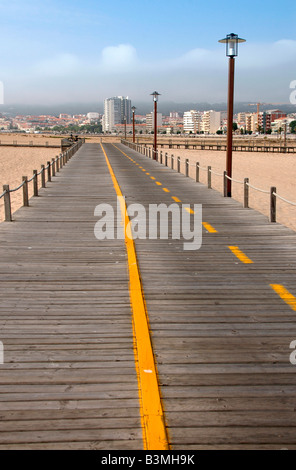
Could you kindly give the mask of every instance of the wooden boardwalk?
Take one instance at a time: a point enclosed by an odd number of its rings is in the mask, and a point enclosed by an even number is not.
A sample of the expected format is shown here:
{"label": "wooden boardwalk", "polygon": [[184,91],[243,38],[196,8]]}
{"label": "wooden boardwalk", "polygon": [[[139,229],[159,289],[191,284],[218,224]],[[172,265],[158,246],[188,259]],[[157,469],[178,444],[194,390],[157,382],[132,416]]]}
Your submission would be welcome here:
{"label": "wooden boardwalk", "polygon": [[[167,428],[172,449],[296,449],[295,387],[296,367],[290,363],[290,343],[296,339],[295,309],[296,233],[278,224],[270,224],[266,217],[250,209],[243,209],[240,204],[119,144],[105,144],[104,148],[127,204],[140,203],[148,209],[150,204],[192,203],[202,204],[204,222],[202,248],[195,251],[183,251],[183,240],[134,240],[146,303]],[[20,209],[15,215],[15,222],[0,224],[0,273],[1,277],[0,338],[4,345],[4,364],[0,366],[0,449],[72,449],[142,449],[143,445],[138,385],[134,354],[134,338],[131,317],[126,248],[123,240],[98,241],[94,236],[94,208],[101,203],[116,205],[116,194],[101,147],[97,144],[85,144],[40,195],[30,200],[31,207]],[[276,284],[290,293],[290,304],[274,290]]]}

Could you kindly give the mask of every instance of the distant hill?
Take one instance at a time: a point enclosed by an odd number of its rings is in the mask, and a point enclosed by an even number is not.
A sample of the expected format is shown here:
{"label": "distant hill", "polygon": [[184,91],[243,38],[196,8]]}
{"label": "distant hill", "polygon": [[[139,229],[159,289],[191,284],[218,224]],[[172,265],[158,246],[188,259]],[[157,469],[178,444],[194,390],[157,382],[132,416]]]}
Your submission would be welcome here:
{"label": "distant hill", "polygon": [[[86,114],[89,112],[96,112],[103,113],[103,102],[92,102],[88,103],[70,103],[51,105],[28,105],[20,104],[0,105],[0,113],[6,113],[12,116],[19,115],[53,115],[57,116],[62,113],[73,115],[74,114]],[[160,99],[158,106],[158,111],[167,116],[171,112],[175,111],[181,114],[192,109],[203,111],[212,109],[218,111],[227,111],[227,103],[215,103],[201,102],[195,103],[193,102],[179,103],[171,101],[166,101],[162,102]],[[152,111],[153,109],[153,102],[138,102],[136,101],[132,103],[137,107],[136,114],[141,114],[143,115]],[[288,103],[287,104],[275,106],[269,105],[260,106],[260,111],[277,108],[287,113],[292,113],[296,112],[296,106]],[[235,103],[234,112],[256,112],[256,106],[248,106],[248,103],[242,102]]]}

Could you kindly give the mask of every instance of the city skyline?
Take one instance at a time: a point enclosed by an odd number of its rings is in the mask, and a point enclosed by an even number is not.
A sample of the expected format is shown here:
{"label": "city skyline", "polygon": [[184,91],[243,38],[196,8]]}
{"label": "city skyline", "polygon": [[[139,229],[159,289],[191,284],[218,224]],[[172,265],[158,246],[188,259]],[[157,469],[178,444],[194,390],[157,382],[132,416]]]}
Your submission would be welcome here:
{"label": "city skyline", "polygon": [[162,95],[161,100],[179,102],[194,101],[225,102],[227,91],[227,60],[224,47],[217,41],[232,31],[248,41],[239,48],[239,56],[236,63],[235,101],[289,102],[291,82],[296,79],[296,40],[294,28],[296,8],[291,1],[283,1],[280,9],[275,1],[256,2],[252,0],[246,5],[236,8],[214,0],[208,5],[186,0],[181,4],[175,0],[161,2],[151,1],[149,7],[139,4],[136,9],[130,0],[123,2],[116,0],[110,5],[88,0],[82,4],[76,0],[45,1],[41,4],[35,0],[28,0],[25,4],[17,0],[0,5],[1,22],[0,37],[2,42],[0,79],[4,84],[4,103],[37,104],[54,104],[68,102],[101,102],[108,96],[131,96],[134,101],[149,101],[152,89],[157,89]]}

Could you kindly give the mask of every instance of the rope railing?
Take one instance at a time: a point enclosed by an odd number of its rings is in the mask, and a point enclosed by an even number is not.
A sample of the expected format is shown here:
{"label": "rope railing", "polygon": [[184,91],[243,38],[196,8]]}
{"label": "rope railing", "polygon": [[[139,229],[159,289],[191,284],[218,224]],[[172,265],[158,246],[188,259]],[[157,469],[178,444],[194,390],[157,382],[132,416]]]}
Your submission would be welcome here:
{"label": "rope railing", "polygon": [[24,186],[25,182],[24,180],[19,186],[13,189],[9,189],[10,194],[11,193],[16,192],[21,188]]}
{"label": "rope railing", "polygon": [[296,203],[288,200],[285,198],[279,195],[275,192],[271,193],[276,197],[280,199],[285,202],[294,206],[296,206]]}
{"label": "rope railing", "polygon": [[11,204],[10,194],[16,192],[23,187],[23,206],[29,206],[28,189],[28,183],[33,182],[34,196],[38,196],[38,176],[41,175],[42,184],[41,187],[45,189],[46,185],[45,170],[47,170],[47,181],[51,183],[51,177],[55,175],[70,159],[77,151],[81,147],[85,140],[81,139],[73,144],[68,150],[66,150],[50,162],[47,162],[47,166],[41,164],[41,169],[38,173],[37,170],[33,170],[33,176],[29,179],[25,176],[23,176],[23,180],[21,184],[15,188],[10,189],[9,185],[3,185],[3,192],[0,196],[1,200],[4,196],[4,205],[5,221],[12,221],[12,217]]}
{"label": "rope railing", "polygon": [[[207,171],[208,187],[210,189],[212,188],[211,181],[211,176],[212,174],[223,177],[223,188],[224,196],[227,197],[227,179],[235,183],[244,185],[244,208],[249,208],[249,190],[250,188],[259,192],[270,195],[270,222],[276,222],[276,197],[283,201],[296,207],[296,203],[289,200],[277,194],[275,187],[271,187],[270,190],[265,190],[261,188],[251,185],[248,178],[244,178],[244,181],[240,181],[228,176],[226,170],[222,173],[215,172],[209,165],[207,168],[202,167],[197,161],[195,164],[190,163],[188,158],[175,157],[172,153],[171,155],[171,168],[174,169],[174,162],[177,161],[177,171],[180,172],[180,164],[185,162],[185,175],[189,177],[189,167],[194,167],[196,170],[195,181],[200,183],[199,176],[199,170]],[[154,151],[151,147],[145,144],[138,144],[122,139],[121,143],[129,147],[150,158],[153,158],[160,163],[163,164],[163,160],[166,167],[168,165],[168,152],[165,153],[165,158],[163,159],[162,151]]]}
{"label": "rope railing", "polygon": [[268,194],[270,193],[270,191],[261,189],[262,188],[258,188],[254,186],[249,183],[246,183],[248,187],[249,187],[260,192]]}

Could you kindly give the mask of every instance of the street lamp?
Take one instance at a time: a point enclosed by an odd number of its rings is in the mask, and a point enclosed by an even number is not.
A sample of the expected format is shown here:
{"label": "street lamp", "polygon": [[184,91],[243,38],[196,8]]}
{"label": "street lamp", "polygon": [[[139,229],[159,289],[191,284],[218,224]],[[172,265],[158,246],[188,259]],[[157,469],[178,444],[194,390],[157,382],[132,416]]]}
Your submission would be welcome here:
{"label": "street lamp", "polygon": [[[232,144],[233,122],[233,112],[234,90],[234,80],[235,58],[238,54],[238,44],[246,41],[238,37],[238,35],[232,33],[225,36],[227,37],[218,41],[226,44],[226,56],[229,57],[229,67],[228,90],[228,95],[227,118],[227,148],[226,167],[227,175],[230,179],[232,176]],[[231,197],[231,180],[227,178],[227,197]]]}
{"label": "street lamp", "polygon": [[135,112],[136,108],[137,107],[133,106],[132,106],[131,110],[132,108],[133,118],[133,143],[135,143]]}
{"label": "street lamp", "polygon": [[151,96],[153,96],[154,106],[154,137],[153,154],[153,158],[155,161],[157,153],[157,108],[158,96],[160,96],[160,95],[157,91],[153,91],[155,92],[151,93]]}
{"label": "street lamp", "polygon": [[125,139],[126,141],[127,135],[127,119],[125,114],[124,119],[124,127]]}

